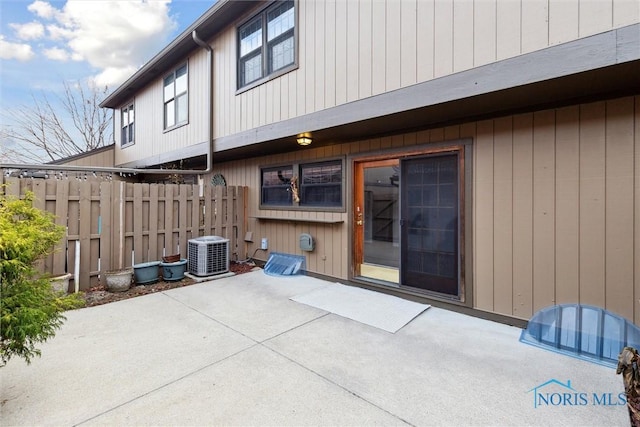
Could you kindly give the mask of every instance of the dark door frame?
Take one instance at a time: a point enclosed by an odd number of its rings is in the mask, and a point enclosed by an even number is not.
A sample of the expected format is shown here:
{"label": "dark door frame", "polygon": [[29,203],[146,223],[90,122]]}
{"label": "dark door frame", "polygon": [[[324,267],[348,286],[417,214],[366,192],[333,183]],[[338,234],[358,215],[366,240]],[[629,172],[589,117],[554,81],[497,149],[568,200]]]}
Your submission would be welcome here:
{"label": "dark door frame", "polygon": [[472,172],[472,138],[466,138],[432,144],[422,144],[402,150],[387,150],[383,152],[373,153],[353,154],[350,159],[353,182],[350,215],[350,225],[351,245],[352,249],[350,267],[350,280],[371,287],[386,289],[383,285],[368,281],[359,275],[358,266],[358,260],[362,261],[362,239],[358,239],[358,218],[356,210],[356,206],[364,206],[364,191],[356,191],[363,186],[362,179],[358,179],[356,172],[358,164],[387,160],[400,160],[416,157],[422,157],[442,153],[459,153],[459,197],[460,203],[459,240],[459,295],[456,297],[436,292],[404,286],[401,283],[399,288],[393,288],[394,291],[435,300],[439,300],[471,307],[473,302],[472,281],[472,236],[471,232],[472,202],[471,182]]}

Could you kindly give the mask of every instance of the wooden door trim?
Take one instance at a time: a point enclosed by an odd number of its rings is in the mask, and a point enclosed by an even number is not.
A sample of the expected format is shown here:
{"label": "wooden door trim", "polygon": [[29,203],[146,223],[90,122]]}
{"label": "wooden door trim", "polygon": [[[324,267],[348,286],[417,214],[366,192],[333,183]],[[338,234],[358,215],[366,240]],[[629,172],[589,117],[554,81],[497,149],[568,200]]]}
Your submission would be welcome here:
{"label": "wooden door trim", "polygon": [[364,181],[364,168],[369,167],[399,166],[400,158],[395,156],[391,158],[387,155],[385,156],[376,156],[376,158],[362,158],[354,159],[353,166],[353,212],[351,218],[351,223],[353,227],[353,241],[352,264],[351,269],[352,273],[352,277],[358,277],[361,275],[360,266],[364,260],[364,225],[357,225],[358,215],[358,206],[363,216],[365,203],[364,198]]}

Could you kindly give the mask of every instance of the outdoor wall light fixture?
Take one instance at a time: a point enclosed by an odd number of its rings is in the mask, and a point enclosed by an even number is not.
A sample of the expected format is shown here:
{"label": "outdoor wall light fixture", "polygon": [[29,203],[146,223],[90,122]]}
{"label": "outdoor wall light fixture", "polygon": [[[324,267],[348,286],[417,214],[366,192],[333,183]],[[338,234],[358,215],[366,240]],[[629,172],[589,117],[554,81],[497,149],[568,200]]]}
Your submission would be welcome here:
{"label": "outdoor wall light fixture", "polygon": [[297,137],[297,143],[302,146],[307,146],[311,144],[312,142],[312,141],[311,137],[304,135],[302,135]]}

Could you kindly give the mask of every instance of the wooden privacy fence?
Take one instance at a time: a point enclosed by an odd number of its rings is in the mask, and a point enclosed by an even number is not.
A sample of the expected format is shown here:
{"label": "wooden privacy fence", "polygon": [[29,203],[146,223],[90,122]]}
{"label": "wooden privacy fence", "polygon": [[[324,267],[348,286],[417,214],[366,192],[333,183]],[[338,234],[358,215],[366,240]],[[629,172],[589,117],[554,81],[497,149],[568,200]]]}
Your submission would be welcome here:
{"label": "wooden privacy fence", "polygon": [[226,187],[209,185],[143,184],[118,181],[86,181],[74,179],[43,179],[5,178],[6,195],[22,196],[28,191],[33,191],[35,195],[34,207],[54,213],[56,223],[66,227],[67,233],[52,255],[39,264],[40,271],[56,276],[67,273],[78,274],[80,291],[98,284],[101,272],[120,269],[148,261],[160,261],[163,255],[180,254],[182,258],[187,258],[187,241],[192,238],[213,235],[229,239],[230,258],[234,260],[247,258],[244,238],[246,227],[246,203],[247,187]]}

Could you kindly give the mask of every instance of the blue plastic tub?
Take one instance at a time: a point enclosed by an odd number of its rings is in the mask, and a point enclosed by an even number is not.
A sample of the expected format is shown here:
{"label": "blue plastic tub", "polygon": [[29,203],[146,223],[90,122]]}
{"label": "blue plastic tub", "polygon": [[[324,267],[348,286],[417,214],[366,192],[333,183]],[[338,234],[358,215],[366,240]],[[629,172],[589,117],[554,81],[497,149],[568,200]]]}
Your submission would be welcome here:
{"label": "blue plastic tub", "polygon": [[182,259],[176,262],[170,263],[161,263],[163,280],[168,281],[175,281],[180,280],[184,278],[186,269],[187,259]]}
{"label": "blue plastic tub", "polygon": [[140,285],[145,284],[149,284],[157,282],[159,277],[159,269],[160,261],[153,261],[139,264],[135,264],[133,267],[134,271],[135,283]]}

